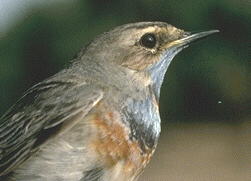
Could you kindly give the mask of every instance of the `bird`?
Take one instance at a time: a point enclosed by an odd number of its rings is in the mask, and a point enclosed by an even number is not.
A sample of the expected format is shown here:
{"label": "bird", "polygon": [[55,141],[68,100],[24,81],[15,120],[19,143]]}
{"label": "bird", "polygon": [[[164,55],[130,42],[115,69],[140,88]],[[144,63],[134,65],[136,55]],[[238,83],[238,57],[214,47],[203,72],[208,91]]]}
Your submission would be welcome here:
{"label": "bird", "polygon": [[150,160],[156,149],[161,130],[161,121],[159,111],[160,90],[166,72],[173,58],[182,50],[187,47],[190,43],[220,31],[217,30],[203,31],[195,33],[187,32],[164,22],[139,22],[119,26],[98,36],[74,56],[63,69],[54,75],[38,83],[26,91],[16,103],[0,117],[0,180],[36,181],[41,180],[94,181],[130,181],[137,180]]}

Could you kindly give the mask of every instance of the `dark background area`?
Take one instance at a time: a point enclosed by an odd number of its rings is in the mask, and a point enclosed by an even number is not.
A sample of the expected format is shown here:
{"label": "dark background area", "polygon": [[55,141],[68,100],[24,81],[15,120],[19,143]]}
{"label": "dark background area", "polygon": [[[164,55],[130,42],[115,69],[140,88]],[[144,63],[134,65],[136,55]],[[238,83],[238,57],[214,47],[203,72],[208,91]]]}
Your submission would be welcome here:
{"label": "dark background area", "polygon": [[167,72],[161,91],[160,108],[163,129],[174,126],[178,127],[186,125],[196,127],[195,125],[208,124],[226,125],[220,128],[224,129],[228,126],[238,126],[250,121],[251,113],[250,109],[251,97],[251,65],[250,61],[251,51],[251,2],[227,0],[220,1],[210,0],[197,0],[155,1],[151,0],[127,1],[104,1],[87,0],[83,1],[71,1],[43,6],[35,6],[26,10],[24,17],[8,30],[1,38],[0,49],[1,49],[0,72],[0,116],[21,97],[23,92],[35,84],[59,71],[73,56],[96,36],[106,31],[122,24],[143,21],[163,21],[171,24],[178,28],[190,31],[218,29],[220,33],[198,42],[194,43],[175,57]]}

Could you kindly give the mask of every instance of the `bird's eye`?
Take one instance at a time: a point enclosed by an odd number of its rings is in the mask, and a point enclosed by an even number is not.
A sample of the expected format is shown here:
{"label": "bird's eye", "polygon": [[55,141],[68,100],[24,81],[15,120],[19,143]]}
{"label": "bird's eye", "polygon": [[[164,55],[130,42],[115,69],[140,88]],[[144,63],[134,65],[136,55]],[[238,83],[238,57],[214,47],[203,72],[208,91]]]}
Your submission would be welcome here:
{"label": "bird's eye", "polygon": [[153,48],[156,44],[156,39],[154,35],[152,34],[146,34],[142,36],[140,40],[141,45],[148,48]]}

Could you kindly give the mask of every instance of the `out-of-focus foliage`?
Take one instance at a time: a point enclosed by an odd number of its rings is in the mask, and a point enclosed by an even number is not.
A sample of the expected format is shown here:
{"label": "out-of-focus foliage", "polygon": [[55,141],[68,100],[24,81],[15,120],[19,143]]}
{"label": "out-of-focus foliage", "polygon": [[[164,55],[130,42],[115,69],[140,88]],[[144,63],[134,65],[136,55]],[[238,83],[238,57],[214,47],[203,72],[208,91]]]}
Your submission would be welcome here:
{"label": "out-of-focus foliage", "polygon": [[91,41],[95,36],[116,26],[128,23],[142,21],[162,21],[167,22],[177,27],[188,31],[208,29],[218,29],[222,32],[203,41],[196,42],[176,56],[167,73],[161,94],[160,109],[163,122],[173,122],[177,123],[189,121],[197,121],[204,120],[222,122],[231,124],[241,122],[244,117],[250,116],[251,90],[250,84],[251,28],[251,4],[248,0],[244,2],[227,0],[220,1],[210,0],[196,0],[156,1],[150,0],[128,1],[98,1],[94,0],[76,1],[72,0],[64,3],[38,8],[33,8],[27,12],[25,18],[2,37],[0,45],[1,52],[0,57],[0,116],[4,113],[8,108],[20,98],[23,92],[36,83],[54,74],[73,57],[75,53]]}

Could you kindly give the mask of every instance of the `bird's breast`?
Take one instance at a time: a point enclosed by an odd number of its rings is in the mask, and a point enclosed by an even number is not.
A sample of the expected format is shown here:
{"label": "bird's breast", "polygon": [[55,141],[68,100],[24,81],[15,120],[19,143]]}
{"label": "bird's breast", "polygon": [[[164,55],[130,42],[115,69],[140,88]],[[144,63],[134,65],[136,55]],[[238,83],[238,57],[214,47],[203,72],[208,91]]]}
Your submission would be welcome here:
{"label": "bird's breast", "polygon": [[114,172],[116,169],[116,173],[111,174],[114,175],[120,175],[120,178],[132,178],[139,174],[148,163],[152,154],[152,148],[142,150],[140,141],[136,139],[131,139],[132,131],[130,125],[125,122],[125,116],[115,109],[110,107],[101,101],[96,105],[91,122],[95,131],[95,135],[91,141],[91,147],[94,153],[98,155],[101,162],[109,168],[114,168]]}
{"label": "bird's breast", "polygon": [[104,102],[99,102],[95,107],[91,121],[96,133],[91,142],[91,146],[93,150],[108,167],[115,167],[119,164],[122,169],[123,174],[134,176],[139,174],[148,163],[154,151],[155,151],[160,131],[160,120],[157,101],[153,95],[147,99],[138,101],[135,100],[127,101],[128,103],[120,110],[111,107]]}

